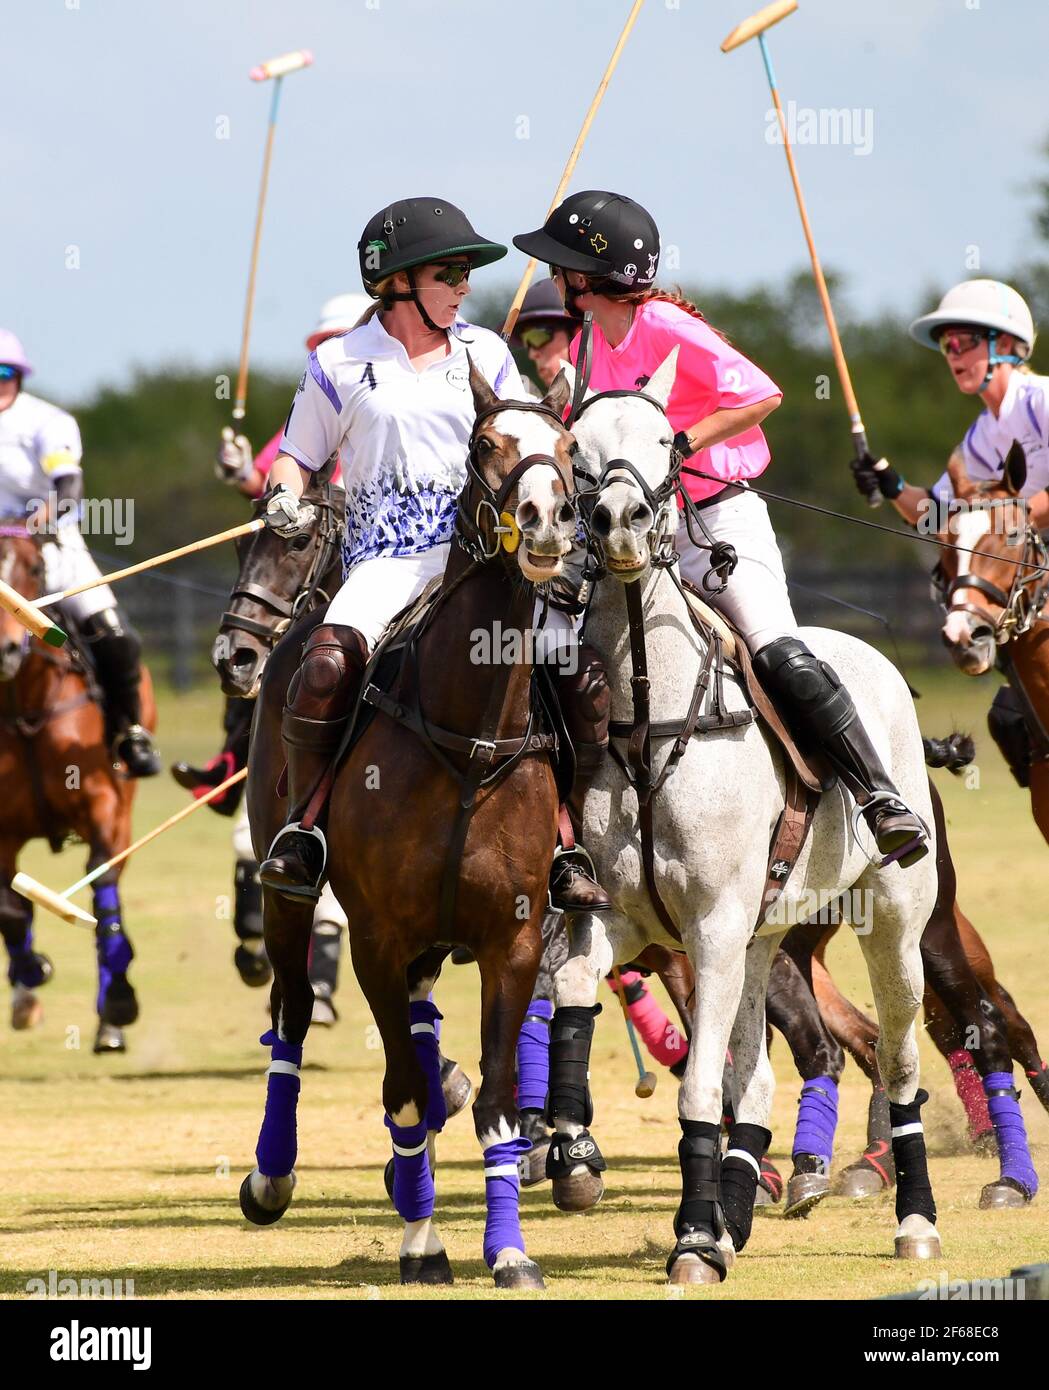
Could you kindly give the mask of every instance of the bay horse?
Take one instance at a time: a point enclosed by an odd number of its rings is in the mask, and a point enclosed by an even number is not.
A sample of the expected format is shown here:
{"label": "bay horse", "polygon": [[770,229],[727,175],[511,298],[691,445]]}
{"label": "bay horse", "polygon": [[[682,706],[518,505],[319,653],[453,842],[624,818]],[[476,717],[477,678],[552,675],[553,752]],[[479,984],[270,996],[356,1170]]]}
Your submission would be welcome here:
{"label": "bay horse", "polygon": [[1049,842],[1049,620],[1043,613],[1049,594],[1049,550],[1031,520],[1023,493],[1027,470],[1023,447],[1014,442],[1005,461],[1001,479],[978,483],[969,478],[960,454],[952,455],[948,469],[956,501],[941,518],[937,535],[943,546],[939,568],[946,606],[942,638],[957,668],[970,677],[983,675],[996,665],[1009,682],[998,693],[989,716],[989,727],[1019,784],[1029,788],[1032,813],[1042,836]]}
{"label": "bay horse", "polygon": [[[9,958],[8,977],[14,989],[12,1023],[17,1029],[35,1026],[43,1017],[36,991],[52,974],[51,962],[34,948],[32,903],[11,888],[19,853],[30,839],[45,838],[56,853],[71,835],[88,846],[88,872],[124,849],[130,843],[131,815],[136,783],[114,766],[105,739],[100,696],[89,665],[71,642],[59,650],[34,639],[7,611],[0,611],[0,778],[6,791],[0,811],[0,926]],[[122,919],[118,882],[123,865],[119,865],[92,884],[98,971],[96,1053],[125,1051],[124,1027],[136,1021],[139,1006],[127,973],[134,953]],[[0,577],[27,599],[41,596],[44,573],[40,544],[47,536],[29,535],[23,518],[0,521]],[[156,724],[156,710],[149,670],[142,666],[142,724],[152,732]]]}
{"label": "bay horse", "polygon": [[[920,1117],[919,1062],[913,1022],[923,994],[919,939],[936,897],[936,861],[930,855],[905,870],[873,863],[850,830],[850,798],[840,786],[824,794],[779,901],[781,929],[760,916],[769,869],[769,845],[785,804],[783,756],[751,719],[745,697],[732,680],[725,680],[718,731],[682,741],[679,734],[696,709],[705,671],[711,680],[711,642],[695,630],[687,600],[664,561],[677,521],[678,466],[665,410],[676,372],[676,348],[640,392],[586,393],[572,423],[581,462],[598,488],[589,520],[609,574],[595,585],[584,636],[606,659],[612,695],[612,732],[631,730],[628,752],[606,762],[586,797],[582,830],[614,910],[606,917],[579,914],[572,920],[570,958],[556,976],[557,1005],[551,1033],[550,1111],[555,1123],[555,1183],[599,1185],[602,1160],[592,1135],[586,1072],[597,989],[612,964],[633,960],[649,941],[685,946],[696,980],[692,1035],[680,1096],[682,1194],[667,1271],[672,1283],[719,1282],[748,1237],[774,1082],[766,1051],[765,1002],[770,969],[787,923],[803,918],[805,894],[835,899],[852,890],[869,895],[875,930],[860,938],[881,1023],[877,1054],[891,1105],[898,1170],[896,1256],[933,1257],[940,1248]],[[904,799],[931,827],[933,819],[920,732],[907,686],[883,656],[851,636],[813,629],[808,643],[839,672]],[[646,726],[653,736],[648,788],[659,784],[673,752],[673,773],[649,800],[650,851],[638,829],[644,801],[624,769]],[[730,1154],[720,1159],[724,1062],[732,1051],[734,1123]],[[639,725],[638,686],[650,697],[650,715]],[[637,659],[640,632],[648,655]],[[649,882],[663,901],[657,910]]]}
{"label": "bay horse", "polygon": [[[559,793],[550,757],[553,735],[538,732],[531,642],[521,640],[482,656],[478,636],[532,633],[538,588],[560,574],[576,534],[570,434],[560,419],[568,395],[562,381],[540,402],[500,401],[471,363],[470,382],[476,413],[451,552],[438,594],[404,635],[398,672],[389,696],[365,686],[378,711],[338,764],[331,791],[327,836],[329,880],[348,917],[353,967],[382,1036],[386,1067],[381,1094],[394,1149],[393,1200],[405,1224],[400,1256],[401,1282],[448,1283],[453,1275],[434,1223],[433,1140],[444,1119],[436,1061],[436,1009],[427,999],[445,957],[456,944],[472,951],[481,975],[482,1082],[473,1106],[476,1135],[483,1151],[486,1201],[485,1258],[498,1288],[542,1288],[541,1271],[525,1254],[518,1213],[518,1159],[531,1145],[521,1137],[514,1093],[515,1048],[537,976],[549,873],[557,832]],[[241,1185],[242,1211],[260,1225],[278,1219],[290,1202],[294,1175],[298,1067],[313,1005],[305,967],[312,905],[282,898],[264,890],[264,938],[273,967],[271,1065],[256,1168]],[[296,624],[276,647],[263,673],[249,763],[248,800],[256,851],[263,855],[285,820],[284,799],[274,793],[284,762],[280,733],[282,707],[305,637],[324,612]]]}

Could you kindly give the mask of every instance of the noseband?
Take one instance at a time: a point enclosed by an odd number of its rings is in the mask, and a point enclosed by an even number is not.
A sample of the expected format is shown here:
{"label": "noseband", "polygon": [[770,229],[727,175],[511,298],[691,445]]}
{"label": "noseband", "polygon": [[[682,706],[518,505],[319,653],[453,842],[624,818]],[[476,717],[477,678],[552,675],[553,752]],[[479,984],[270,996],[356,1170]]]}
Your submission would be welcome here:
{"label": "noseband", "polygon": [[[478,456],[481,427],[495,415],[508,410],[523,411],[544,416],[561,429],[565,428],[563,419],[553,408],[542,402],[500,400],[482,409],[475,418],[466,459],[467,472],[482,493],[471,517],[466,500],[466,489],[461,493],[457,503],[455,537],[462,549],[477,563],[493,561],[501,550],[513,555],[520,543],[521,535],[513,515],[507,508],[508,501],[524,474],[535,466],[551,467],[566,488],[566,501],[574,508],[568,490],[571,479],[566,477],[555,456],[544,453],[533,453],[520,460],[502,481],[497,491],[491,487],[482,470]],[[489,528],[487,532],[482,524],[483,515]]]}
{"label": "noseband", "polygon": [[[1027,632],[1035,620],[1039,618],[1049,595],[1049,581],[1044,568],[1049,560],[1049,552],[1039,532],[1030,522],[1026,502],[1020,498],[1008,497],[977,504],[982,511],[1015,505],[1022,507],[1025,526],[1022,555],[1019,561],[1008,561],[1014,565],[1014,576],[1009,592],[973,573],[959,574],[947,587],[945,598],[947,615],[964,611],[989,626],[996,645],[1003,646],[1013,638]],[[1002,610],[997,618],[984,606],[970,601],[954,602],[955,595],[964,590],[975,590]],[[1023,572],[1028,569],[1034,571],[1025,576]]]}

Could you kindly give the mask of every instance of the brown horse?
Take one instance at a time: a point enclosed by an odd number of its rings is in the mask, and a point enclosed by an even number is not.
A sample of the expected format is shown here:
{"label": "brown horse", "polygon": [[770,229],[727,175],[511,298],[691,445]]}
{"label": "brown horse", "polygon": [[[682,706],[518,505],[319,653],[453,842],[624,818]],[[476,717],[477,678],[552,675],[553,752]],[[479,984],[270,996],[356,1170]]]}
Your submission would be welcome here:
{"label": "brown horse", "polygon": [[[349,919],[353,966],[382,1036],[386,1063],[382,1098],[394,1147],[394,1202],[406,1225],[400,1260],[402,1282],[450,1282],[451,1270],[433,1222],[432,1143],[443,1121],[434,1035],[436,1009],[426,999],[452,945],[468,947],[481,972],[482,1083],[473,1107],[476,1133],[484,1153],[487,1215],[484,1250],[498,1288],[541,1288],[539,1268],[526,1257],[519,1225],[517,1159],[530,1145],[520,1138],[514,1087],[516,1043],[537,976],[548,876],[556,839],[559,794],[548,753],[553,738],[536,727],[531,642],[519,639],[489,657],[479,656],[478,634],[524,637],[532,632],[537,583],[559,575],[575,534],[570,435],[559,418],[568,397],[561,380],[541,404],[498,400],[473,368],[470,380],[477,412],[454,540],[440,592],[406,637],[391,693],[338,765],[331,792],[327,835],[329,879]],[[313,904],[281,897],[266,887],[264,913],[265,943],[274,969],[272,1058],[257,1167],[241,1187],[241,1206],[247,1218],[264,1225],[284,1213],[294,1184],[294,1121],[299,1063],[313,1003],[305,966]],[[282,707],[307,632],[324,618],[323,611],[290,630],[264,668],[249,765],[248,798],[256,850],[262,856],[285,819],[285,801],[274,794],[284,761],[280,735]]]}
{"label": "brown horse", "polygon": [[[51,963],[33,947],[33,905],[10,887],[20,851],[29,840],[43,837],[57,851],[71,835],[88,846],[88,871],[125,849],[130,842],[131,812],[136,783],[115,768],[105,742],[103,717],[90,667],[72,645],[57,650],[33,639],[11,615],[0,611],[0,777],[6,792],[0,810],[0,927],[9,957],[8,978],[14,989],[12,1023],[15,1028],[33,1027],[43,1015],[35,990],[51,976]],[[99,1019],[94,1052],[124,1051],[123,1027],[136,1020],[139,1006],[127,975],[133,952],[122,922],[118,883],[121,865],[93,883],[99,985],[96,1006]],[[28,535],[23,521],[0,523],[0,577],[30,600],[41,595],[43,565],[37,538]],[[155,729],[155,706],[149,672],[143,667],[141,690],[143,726]]]}
{"label": "brown horse", "polygon": [[989,716],[989,728],[1021,786],[1029,787],[1033,816],[1044,838],[1049,842],[1049,621],[1042,615],[1049,593],[1049,550],[1031,521],[1026,501],[1020,496],[1026,480],[1026,460],[1020,444],[1012,445],[1000,480],[978,484],[968,477],[960,455],[951,456],[949,472],[956,499],[938,534],[944,546],[940,563],[946,608],[942,637],[958,669],[973,677],[987,673],[996,664],[1009,683],[999,691]]}

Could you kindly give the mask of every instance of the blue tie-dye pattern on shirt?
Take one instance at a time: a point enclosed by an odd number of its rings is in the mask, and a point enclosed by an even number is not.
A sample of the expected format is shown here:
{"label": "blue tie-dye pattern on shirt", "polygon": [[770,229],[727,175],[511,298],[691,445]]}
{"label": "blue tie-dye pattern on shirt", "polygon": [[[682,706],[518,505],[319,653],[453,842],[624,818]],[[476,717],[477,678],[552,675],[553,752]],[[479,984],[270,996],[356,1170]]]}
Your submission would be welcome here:
{"label": "blue tie-dye pattern on shirt", "polygon": [[434,482],[421,485],[410,491],[398,489],[393,479],[389,478],[370,481],[347,491],[346,526],[342,544],[343,578],[361,561],[379,556],[406,556],[422,553],[452,539],[459,487],[441,487]]}

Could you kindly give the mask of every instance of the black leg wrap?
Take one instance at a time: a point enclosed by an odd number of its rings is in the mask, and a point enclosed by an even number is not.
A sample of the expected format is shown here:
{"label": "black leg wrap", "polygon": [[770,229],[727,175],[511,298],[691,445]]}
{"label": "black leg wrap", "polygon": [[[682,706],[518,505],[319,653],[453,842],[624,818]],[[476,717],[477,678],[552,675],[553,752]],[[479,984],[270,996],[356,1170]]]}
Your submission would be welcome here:
{"label": "black leg wrap", "polygon": [[725,1223],[737,1252],[743,1249],[751,1233],[755,1195],[759,1178],[761,1161],[771,1141],[771,1131],[752,1124],[737,1123],[732,1127],[728,1150],[721,1163],[720,1180],[720,1193]]}
{"label": "black leg wrap", "polygon": [[589,1059],[595,1020],[602,1006],[598,1004],[591,1007],[557,1007],[551,1024],[550,1037],[550,1078],[546,1121],[554,1127],[556,1117],[586,1126],[592,1122],[593,1110],[588,1080]]}
{"label": "black leg wrap", "polygon": [[667,1262],[668,1276],[679,1257],[685,1254],[694,1255],[716,1270],[722,1280],[728,1271],[725,1257],[716,1244],[726,1230],[720,1202],[719,1178],[720,1164],[720,1125],[710,1122],[700,1122],[681,1119],[683,1135],[678,1148],[682,1176],[682,1200],[675,1217],[674,1228],[677,1242]]}
{"label": "black leg wrap", "polygon": [[546,1178],[555,1179],[569,1176],[574,1168],[583,1163],[594,1173],[605,1171],[608,1166],[589,1130],[584,1130],[574,1138],[562,1133],[555,1134],[551,1141],[546,1160]]}
{"label": "black leg wrap", "polygon": [[254,860],[240,859],[236,862],[234,880],[234,930],[241,941],[255,941],[261,939],[263,933],[262,910],[262,891],[258,876],[258,865]]}
{"label": "black leg wrap", "polygon": [[921,1129],[901,1134],[896,1131],[921,1123],[921,1107],[929,1099],[925,1090],[919,1090],[913,1102],[905,1105],[890,1102],[889,1109],[892,1128],[892,1151],[896,1172],[897,1188],[895,1208],[897,1219],[901,1222],[905,1216],[916,1213],[935,1224],[936,1212],[928,1171],[924,1134]]}

